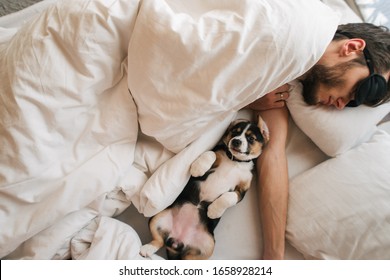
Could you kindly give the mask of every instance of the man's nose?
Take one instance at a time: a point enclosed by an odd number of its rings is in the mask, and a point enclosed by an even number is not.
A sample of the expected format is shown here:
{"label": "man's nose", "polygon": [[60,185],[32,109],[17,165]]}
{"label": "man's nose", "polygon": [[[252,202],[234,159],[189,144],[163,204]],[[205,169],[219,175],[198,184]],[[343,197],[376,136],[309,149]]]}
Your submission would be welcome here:
{"label": "man's nose", "polygon": [[343,98],[338,98],[338,100],[337,98],[333,104],[336,108],[340,110],[344,109],[347,103],[347,102],[342,99]]}

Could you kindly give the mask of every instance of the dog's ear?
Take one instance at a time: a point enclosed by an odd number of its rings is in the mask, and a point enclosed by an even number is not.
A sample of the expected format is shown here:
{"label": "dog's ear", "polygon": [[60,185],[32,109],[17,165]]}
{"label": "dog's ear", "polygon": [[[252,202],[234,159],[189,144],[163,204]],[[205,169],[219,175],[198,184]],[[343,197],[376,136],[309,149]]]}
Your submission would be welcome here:
{"label": "dog's ear", "polygon": [[262,119],[260,115],[258,115],[258,119],[257,126],[258,126],[263,137],[265,139],[265,143],[267,143],[269,140],[269,130],[266,124],[263,119]]}

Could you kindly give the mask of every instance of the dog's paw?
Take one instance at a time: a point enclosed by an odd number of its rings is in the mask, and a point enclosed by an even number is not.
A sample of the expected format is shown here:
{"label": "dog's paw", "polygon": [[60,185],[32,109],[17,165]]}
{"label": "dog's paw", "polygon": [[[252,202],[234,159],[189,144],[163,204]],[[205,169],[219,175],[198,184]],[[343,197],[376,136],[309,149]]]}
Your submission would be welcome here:
{"label": "dog's paw", "polygon": [[144,257],[151,257],[158,249],[154,246],[150,244],[145,244],[147,245],[143,245],[140,250],[140,255]]}
{"label": "dog's paw", "polygon": [[221,205],[215,201],[216,202],[211,203],[208,208],[207,215],[210,219],[215,219],[220,218],[223,214],[225,212],[226,208]]}
{"label": "dog's paw", "polygon": [[216,159],[216,155],[215,153],[211,151],[206,151],[208,152],[203,153],[198,159],[193,162],[191,166],[190,171],[191,176],[195,177],[199,177],[204,175],[211,167],[215,161]]}
{"label": "dog's paw", "polygon": [[227,192],[223,194],[220,197],[215,200],[208,206],[208,210],[207,215],[210,219],[213,219],[220,218],[227,209],[232,206],[236,204],[237,204],[238,200],[237,194],[234,192]]}

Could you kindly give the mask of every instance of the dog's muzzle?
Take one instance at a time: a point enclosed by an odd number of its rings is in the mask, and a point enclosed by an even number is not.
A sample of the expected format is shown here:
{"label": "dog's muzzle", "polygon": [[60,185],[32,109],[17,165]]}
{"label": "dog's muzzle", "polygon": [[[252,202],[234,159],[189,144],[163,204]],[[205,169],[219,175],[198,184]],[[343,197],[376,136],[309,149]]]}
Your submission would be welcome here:
{"label": "dog's muzzle", "polygon": [[242,137],[238,137],[231,139],[231,140],[229,144],[229,148],[234,155],[234,152],[246,155],[248,154],[248,145],[246,141],[245,140],[243,141]]}
{"label": "dog's muzzle", "polygon": [[242,143],[243,142],[239,139],[232,139],[232,142],[231,143],[234,148],[240,148],[240,147]]}

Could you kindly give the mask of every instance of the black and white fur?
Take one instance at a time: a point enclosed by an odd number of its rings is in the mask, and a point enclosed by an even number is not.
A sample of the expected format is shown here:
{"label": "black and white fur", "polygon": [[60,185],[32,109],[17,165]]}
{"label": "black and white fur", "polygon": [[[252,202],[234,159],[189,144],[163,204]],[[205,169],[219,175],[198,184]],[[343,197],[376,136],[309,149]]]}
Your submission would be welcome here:
{"label": "black and white fur", "polygon": [[192,164],[190,169],[191,177],[184,189],[171,206],[151,218],[149,222],[149,226],[153,240],[149,243],[141,247],[140,254],[146,257],[150,256],[165,245],[169,259],[207,259],[212,255],[215,243],[214,236],[214,230],[218,223],[220,218],[227,209],[242,200],[251,183],[252,177],[253,161],[261,154],[263,147],[269,139],[269,134],[267,126],[259,115],[258,124],[252,123],[247,120],[236,120],[229,127],[222,138],[220,144],[216,146],[214,150],[205,152]]}

